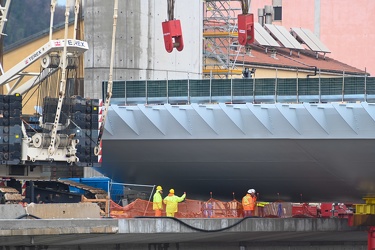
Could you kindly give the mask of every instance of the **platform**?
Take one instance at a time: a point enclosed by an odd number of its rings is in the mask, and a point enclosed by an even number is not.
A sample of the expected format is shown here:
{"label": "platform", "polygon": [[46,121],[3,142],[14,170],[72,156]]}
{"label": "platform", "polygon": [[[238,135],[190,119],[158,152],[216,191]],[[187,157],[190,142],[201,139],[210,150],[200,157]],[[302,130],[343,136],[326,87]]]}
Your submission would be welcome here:
{"label": "platform", "polygon": [[[131,249],[153,249],[152,246],[161,246],[166,244],[172,248],[154,248],[158,249],[200,249],[196,246],[207,247],[203,249],[239,249],[240,245],[244,247],[256,245],[271,246],[283,245],[296,246],[353,246],[349,249],[358,249],[355,247],[365,247],[367,243],[367,233],[365,227],[349,227],[346,220],[333,218],[328,219],[296,218],[278,219],[266,218],[227,219],[185,219],[179,220],[164,217],[160,218],[108,219],[58,219],[30,220],[26,219],[18,220],[0,220],[0,246],[54,246],[53,250],[63,246],[70,246],[73,250],[77,246],[91,245],[91,249],[103,249],[98,246],[106,245],[106,249],[117,249],[120,245],[125,247],[131,245]],[[318,250],[327,248],[314,248]]]}

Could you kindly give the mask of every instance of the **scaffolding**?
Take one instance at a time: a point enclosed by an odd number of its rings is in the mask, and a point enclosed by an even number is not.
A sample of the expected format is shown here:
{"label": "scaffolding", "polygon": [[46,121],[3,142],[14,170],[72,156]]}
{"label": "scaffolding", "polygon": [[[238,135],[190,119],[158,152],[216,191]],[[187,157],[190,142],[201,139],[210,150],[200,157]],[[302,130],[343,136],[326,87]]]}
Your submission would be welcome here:
{"label": "scaffolding", "polygon": [[240,66],[247,51],[244,47],[238,44],[237,21],[237,15],[243,12],[239,0],[228,0],[224,1],[212,0],[206,0],[204,8],[205,15],[203,21],[204,52],[203,55],[203,73],[205,78],[238,78],[241,74],[244,66]]}

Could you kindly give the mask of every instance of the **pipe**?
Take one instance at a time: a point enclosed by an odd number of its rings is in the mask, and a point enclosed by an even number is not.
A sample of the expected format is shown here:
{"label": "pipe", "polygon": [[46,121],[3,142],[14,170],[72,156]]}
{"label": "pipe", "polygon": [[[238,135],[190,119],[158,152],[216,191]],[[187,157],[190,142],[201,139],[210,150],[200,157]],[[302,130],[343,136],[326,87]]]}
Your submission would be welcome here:
{"label": "pipe", "polygon": [[308,78],[311,76],[316,76],[317,74],[317,68],[318,67],[314,66],[314,74],[308,74],[307,77]]}
{"label": "pipe", "polygon": [[263,27],[265,23],[264,10],[264,8],[259,8],[258,11],[258,23]]}
{"label": "pipe", "polygon": [[273,15],[272,11],[273,13],[273,9],[272,6],[270,6],[266,5],[264,11],[265,9],[265,14],[264,12],[265,18],[265,24],[272,24]]}

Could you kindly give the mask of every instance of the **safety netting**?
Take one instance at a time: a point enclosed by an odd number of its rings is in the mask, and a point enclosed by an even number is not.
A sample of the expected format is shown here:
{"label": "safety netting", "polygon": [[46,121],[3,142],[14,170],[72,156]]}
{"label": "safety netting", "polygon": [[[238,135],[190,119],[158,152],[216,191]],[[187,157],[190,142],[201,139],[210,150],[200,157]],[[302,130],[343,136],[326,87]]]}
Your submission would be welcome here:
{"label": "safety netting", "polygon": [[[239,218],[243,217],[243,210],[241,202],[234,200],[227,202],[221,201],[212,198],[206,201],[186,199],[182,202],[178,204],[178,211],[174,216],[178,218]],[[313,217],[311,211],[315,209],[303,204],[302,209],[295,209],[293,203],[285,202],[259,202],[254,213],[254,216],[272,218],[284,218],[293,217],[293,212],[297,211],[299,216],[305,215],[309,217]],[[152,201],[137,199],[126,206],[121,206],[112,201],[110,208],[110,216],[116,218],[132,218],[146,216],[154,216],[153,205]],[[162,211],[162,216],[166,216],[165,211]],[[301,206],[297,205],[298,208]]]}

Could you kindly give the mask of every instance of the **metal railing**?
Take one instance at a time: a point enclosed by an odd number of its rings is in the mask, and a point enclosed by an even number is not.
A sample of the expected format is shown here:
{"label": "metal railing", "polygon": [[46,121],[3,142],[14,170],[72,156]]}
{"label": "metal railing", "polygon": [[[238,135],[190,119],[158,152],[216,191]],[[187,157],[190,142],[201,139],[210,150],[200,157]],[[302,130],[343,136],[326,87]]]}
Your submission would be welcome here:
{"label": "metal railing", "polygon": [[[111,103],[116,104],[130,105],[135,104],[165,104],[216,103],[220,102],[233,103],[269,103],[284,102],[291,103],[314,102],[318,103],[327,102],[375,102],[375,77],[354,77],[321,78],[274,78],[226,79],[198,79],[164,80],[128,81],[114,81],[113,86],[113,94]],[[103,82],[103,93],[106,93],[107,82]]]}

